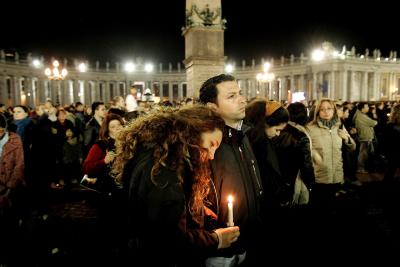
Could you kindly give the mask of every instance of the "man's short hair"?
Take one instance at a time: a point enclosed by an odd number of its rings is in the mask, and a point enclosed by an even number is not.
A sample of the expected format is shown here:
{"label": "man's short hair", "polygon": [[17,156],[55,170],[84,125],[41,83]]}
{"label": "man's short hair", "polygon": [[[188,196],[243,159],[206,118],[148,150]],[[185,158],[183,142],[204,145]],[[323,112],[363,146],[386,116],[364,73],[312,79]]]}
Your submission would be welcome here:
{"label": "man's short hair", "polygon": [[202,85],[200,89],[199,98],[199,102],[203,104],[207,104],[208,102],[217,104],[217,96],[218,94],[217,85],[223,82],[230,81],[235,81],[235,78],[231,75],[224,74],[220,74],[220,75],[212,77],[205,81]]}
{"label": "man's short hair", "polygon": [[29,110],[28,107],[27,107],[23,105],[17,105],[13,107],[15,108],[19,107],[19,108],[23,109],[24,112],[29,114]]}
{"label": "man's short hair", "polygon": [[104,102],[96,101],[94,103],[93,101],[91,108],[92,108],[92,112],[94,112],[96,109],[97,111],[100,105],[104,105]]}
{"label": "man's short hair", "polygon": [[290,121],[294,122],[303,126],[308,122],[308,118],[307,109],[305,105],[303,103],[299,102],[294,102],[296,103],[291,103],[287,108],[287,109],[289,113]]}
{"label": "man's short hair", "polygon": [[7,119],[1,112],[0,115],[0,128],[2,128],[7,129],[8,127]]}
{"label": "man's short hair", "polygon": [[368,104],[367,102],[359,102],[357,105],[357,109],[361,111],[363,109],[365,105],[369,105]]}

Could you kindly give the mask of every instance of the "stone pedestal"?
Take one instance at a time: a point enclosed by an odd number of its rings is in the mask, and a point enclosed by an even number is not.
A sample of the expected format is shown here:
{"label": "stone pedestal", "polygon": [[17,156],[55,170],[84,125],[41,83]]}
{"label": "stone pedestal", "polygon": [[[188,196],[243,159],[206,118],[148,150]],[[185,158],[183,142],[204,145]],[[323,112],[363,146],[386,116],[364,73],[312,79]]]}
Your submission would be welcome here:
{"label": "stone pedestal", "polygon": [[191,28],[184,32],[185,40],[185,58],[184,62],[187,76],[187,97],[198,97],[201,84],[210,77],[224,73],[224,29],[211,29],[207,27],[197,27],[195,28]]}
{"label": "stone pedestal", "polygon": [[187,97],[199,97],[199,90],[202,84],[208,79],[213,76],[219,75],[219,74],[223,73],[224,67],[224,59],[218,61],[214,60],[200,59],[201,58],[195,59],[192,58],[188,61],[184,61],[186,67],[187,85]]}

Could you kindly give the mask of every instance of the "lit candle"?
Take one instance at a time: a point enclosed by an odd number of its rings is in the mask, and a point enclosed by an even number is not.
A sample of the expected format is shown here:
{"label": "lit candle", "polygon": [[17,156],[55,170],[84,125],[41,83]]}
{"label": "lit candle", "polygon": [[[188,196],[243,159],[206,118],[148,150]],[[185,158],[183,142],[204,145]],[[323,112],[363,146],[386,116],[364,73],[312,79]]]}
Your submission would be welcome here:
{"label": "lit candle", "polygon": [[228,219],[227,226],[230,227],[234,226],[233,215],[233,198],[230,194],[228,197]]}

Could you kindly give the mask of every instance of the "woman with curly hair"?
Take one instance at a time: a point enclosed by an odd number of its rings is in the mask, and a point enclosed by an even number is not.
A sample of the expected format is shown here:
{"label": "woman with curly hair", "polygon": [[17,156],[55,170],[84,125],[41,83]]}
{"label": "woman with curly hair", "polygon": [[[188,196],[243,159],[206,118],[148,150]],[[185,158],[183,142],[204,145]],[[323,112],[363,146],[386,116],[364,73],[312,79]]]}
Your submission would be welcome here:
{"label": "woman with curly hair", "polygon": [[131,240],[138,255],[150,265],[175,266],[190,266],[201,265],[203,260],[210,256],[220,248],[227,248],[239,238],[239,227],[232,227],[215,229],[213,225],[216,215],[205,206],[207,196],[213,193],[211,176],[208,161],[214,158],[214,154],[222,139],[222,130],[225,124],[222,118],[207,107],[201,106],[195,106],[175,111],[160,111],[138,118],[122,131],[117,141],[117,155],[113,170],[118,174],[117,178],[122,182],[128,191],[129,201],[129,224]]}

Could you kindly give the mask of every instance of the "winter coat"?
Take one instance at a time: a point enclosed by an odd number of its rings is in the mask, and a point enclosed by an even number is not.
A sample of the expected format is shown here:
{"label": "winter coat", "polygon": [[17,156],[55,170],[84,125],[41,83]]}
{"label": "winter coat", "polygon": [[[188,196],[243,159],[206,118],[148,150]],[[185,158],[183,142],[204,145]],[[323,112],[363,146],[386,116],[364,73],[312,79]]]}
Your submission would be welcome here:
{"label": "winter coat", "polygon": [[0,159],[0,184],[12,189],[19,185],[24,184],[24,155],[23,146],[20,137],[16,134],[12,132],[9,132],[9,138],[8,142],[4,145],[2,154]]}
{"label": "winter coat", "polygon": [[372,119],[365,114],[358,110],[357,110],[353,119],[356,129],[357,127],[359,141],[370,141],[374,139],[375,135],[373,126],[374,128],[377,124],[377,121]]}
{"label": "winter coat", "polygon": [[260,174],[261,179],[264,190],[264,202],[263,207],[270,209],[271,208],[276,208],[280,207],[289,201],[289,188],[287,180],[285,180],[281,174],[281,170],[279,164],[278,157],[276,152],[275,147],[271,140],[265,134],[264,138],[252,144],[253,151],[258,163]]}
{"label": "winter coat", "polygon": [[[328,184],[343,183],[344,181],[342,151],[342,139],[338,133],[340,123],[333,125],[331,129],[323,125],[321,121],[317,120],[307,125],[307,129],[311,137],[312,145],[312,156],[313,160],[315,177],[316,183]],[[354,143],[346,144],[351,147],[356,145]]]}
{"label": "winter coat", "polygon": [[112,164],[106,164],[104,160],[108,151],[115,151],[114,141],[110,141],[107,145],[103,140],[98,140],[91,148],[87,156],[82,165],[82,170],[83,174],[87,174],[91,178],[98,178],[94,188],[104,193],[109,193],[115,191],[118,187],[114,179],[110,175]]}
{"label": "winter coat", "polygon": [[286,181],[290,184],[290,194],[292,197],[294,190],[294,186],[299,170],[300,172],[300,176],[309,190],[315,181],[314,169],[312,163],[310,139],[309,138],[305,128],[301,125],[290,122],[283,131],[281,131],[280,135],[273,139],[278,155],[282,175]]}
{"label": "winter coat", "polygon": [[262,206],[264,193],[260,175],[256,159],[254,155],[248,138],[246,134],[251,128],[243,124],[241,132],[226,125],[223,132],[223,138],[221,143],[215,154],[214,158],[211,162],[214,182],[214,189],[216,193],[217,199],[211,200],[214,206],[213,209],[217,214],[220,227],[226,227],[228,216],[228,210],[227,201],[228,195],[232,195],[234,198],[233,212],[235,225],[239,226],[241,233],[240,242],[236,242],[227,254],[240,252],[232,252],[241,245],[245,247],[254,244],[254,240],[259,234],[260,225],[262,221],[262,216],[263,208]]}

